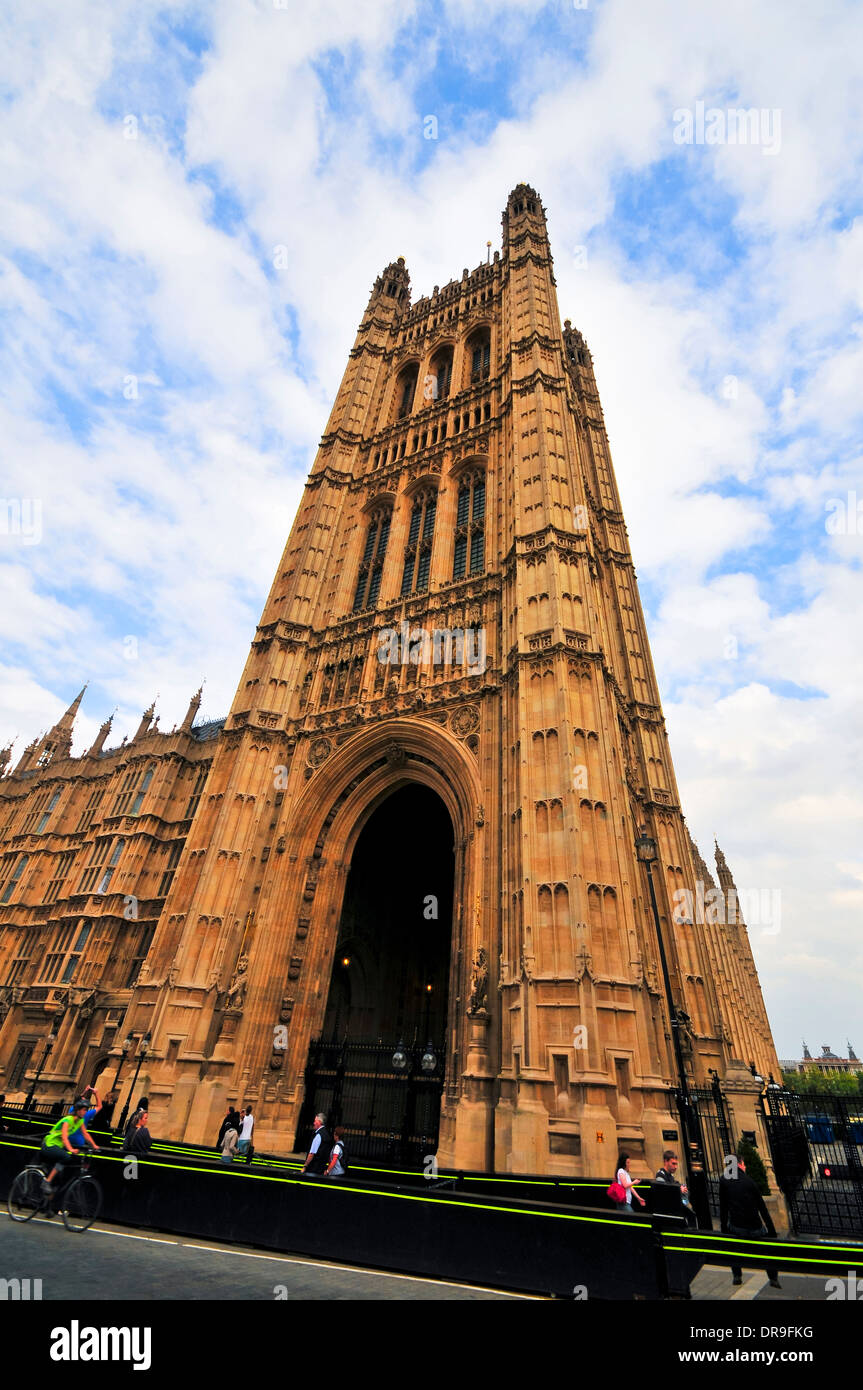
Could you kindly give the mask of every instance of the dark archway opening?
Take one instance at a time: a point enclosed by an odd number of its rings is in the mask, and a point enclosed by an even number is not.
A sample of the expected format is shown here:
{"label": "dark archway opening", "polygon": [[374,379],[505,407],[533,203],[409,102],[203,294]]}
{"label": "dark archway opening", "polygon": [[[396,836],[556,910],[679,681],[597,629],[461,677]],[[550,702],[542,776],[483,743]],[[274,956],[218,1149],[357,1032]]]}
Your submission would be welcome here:
{"label": "dark archway opening", "polygon": [[[454,834],[449,814],[438,794],[418,783],[399,788],[375,809],[357,839],[348,873],[322,1034],[311,1045],[306,1073],[305,1103],[297,1137],[299,1150],[307,1143],[316,1111],[326,1111],[332,1124],[344,1124],[355,1155],[418,1158],[435,1150],[445,1058],[454,878]],[[405,1060],[401,1068],[393,1063],[400,1050]]]}
{"label": "dark archway opening", "polygon": [[445,1033],[453,890],[453,832],[448,812],[439,797],[427,787],[413,783],[394,792],[374,811],[357,840],[348,875],[322,1038],[340,1040],[422,1043],[441,1038]]}

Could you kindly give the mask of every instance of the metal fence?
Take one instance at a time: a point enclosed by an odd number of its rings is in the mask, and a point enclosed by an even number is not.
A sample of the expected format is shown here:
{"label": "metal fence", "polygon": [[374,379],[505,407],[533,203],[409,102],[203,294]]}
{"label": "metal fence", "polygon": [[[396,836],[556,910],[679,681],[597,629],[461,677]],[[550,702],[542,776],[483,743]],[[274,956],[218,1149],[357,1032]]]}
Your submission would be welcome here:
{"label": "metal fence", "polygon": [[863,1235],[863,1098],[829,1093],[805,1094],[768,1087],[765,1098],[765,1116],[777,1182],[787,1199],[794,1232],[838,1237]]}
{"label": "metal fence", "polygon": [[345,1129],[349,1155],[359,1158],[390,1159],[419,1165],[437,1149],[441,1100],[444,1081],[444,1045],[431,1049],[436,1067],[429,1069],[427,1048],[419,1045],[401,1046],[406,1065],[402,1068],[393,1065],[398,1043],[350,1041],[328,1042],[318,1039],[311,1043],[305,1074],[305,1099],[297,1132],[296,1149],[306,1153],[311,1139],[315,1113],[326,1113],[331,1128],[339,1124]]}
{"label": "metal fence", "polygon": [[727,1105],[719,1087],[715,1085],[710,1088],[694,1088],[691,1093],[693,1106],[698,1118],[703,1150],[703,1156],[711,1213],[715,1220],[719,1220],[719,1181],[725,1170],[727,1156],[735,1153],[735,1138]]}

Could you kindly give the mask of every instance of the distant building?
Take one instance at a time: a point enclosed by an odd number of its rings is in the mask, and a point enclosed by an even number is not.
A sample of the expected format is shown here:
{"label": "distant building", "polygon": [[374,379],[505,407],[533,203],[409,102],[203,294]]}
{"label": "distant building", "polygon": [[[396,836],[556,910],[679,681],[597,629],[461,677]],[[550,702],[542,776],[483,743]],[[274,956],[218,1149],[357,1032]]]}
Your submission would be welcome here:
{"label": "distant building", "polygon": [[803,1056],[801,1060],[787,1059],[780,1059],[780,1067],[784,1073],[797,1073],[801,1074],[814,1070],[827,1074],[837,1074],[854,1073],[863,1069],[863,1063],[856,1055],[849,1041],[847,1058],[839,1056],[832,1051],[829,1045],[822,1045],[821,1055],[813,1058],[807,1045],[804,1040],[803,1045]]}

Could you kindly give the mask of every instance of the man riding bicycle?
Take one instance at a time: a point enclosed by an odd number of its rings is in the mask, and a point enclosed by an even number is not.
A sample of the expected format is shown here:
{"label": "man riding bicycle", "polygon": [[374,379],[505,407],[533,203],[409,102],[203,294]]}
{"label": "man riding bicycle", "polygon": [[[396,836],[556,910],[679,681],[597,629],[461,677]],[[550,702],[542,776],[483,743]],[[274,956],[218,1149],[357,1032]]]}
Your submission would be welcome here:
{"label": "man riding bicycle", "polygon": [[41,1157],[53,1165],[47,1179],[43,1180],[43,1192],[47,1195],[52,1195],[55,1190],[52,1183],[60,1171],[77,1158],[79,1150],[74,1147],[70,1137],[81,1134],[84,1140],[97,1153],[99,1149],[86,1130],[85,1119],[89,1103],[82,1097],[78,1097],[72,1107],[72,1114],[61,1117],[53,1126],[44,1139],[41,1150]]}

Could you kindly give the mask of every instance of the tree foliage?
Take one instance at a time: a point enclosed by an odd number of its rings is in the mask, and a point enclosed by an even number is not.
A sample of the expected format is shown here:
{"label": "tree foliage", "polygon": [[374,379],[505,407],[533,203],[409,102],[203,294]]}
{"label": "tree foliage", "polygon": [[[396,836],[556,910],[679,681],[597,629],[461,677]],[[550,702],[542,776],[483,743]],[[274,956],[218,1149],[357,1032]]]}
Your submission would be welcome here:
{"label": "tree foliage", "polygon": [[770,1191],[764,1164],[755,1146],[749,1140],[741,1140],[737,1147],[737,1156],[745,1165],[747,1175],[755,1182],[762,1195],[767,1196]]}

